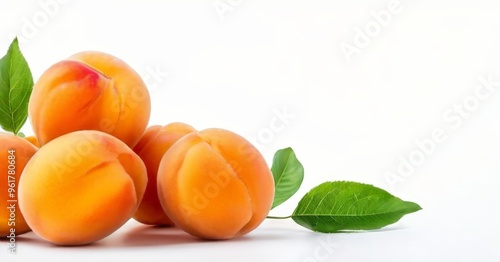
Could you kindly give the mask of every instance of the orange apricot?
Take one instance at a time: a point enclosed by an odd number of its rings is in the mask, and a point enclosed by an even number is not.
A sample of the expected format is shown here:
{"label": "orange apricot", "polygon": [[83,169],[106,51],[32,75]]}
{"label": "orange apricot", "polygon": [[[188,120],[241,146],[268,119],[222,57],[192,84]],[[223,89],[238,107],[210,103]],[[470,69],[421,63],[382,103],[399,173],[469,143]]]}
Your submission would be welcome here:
{"label": "orange apricot", "polygon": [[24,138],[36,147],[39,148],[40,148],[40,144],[35,136],[29,136],[27,137]]}
{"label": "orange apricot", "polygon": [[0,133],[0,174],[1,172],[0,182],[0,237],[9,236],[11,233],[15,236],[31,231],[19,207],[18,196],[18,186],[21,175],[26,165],[32,157],[37,152],[37,148],[24,139],[10,134]]}
{"label": "orange apricot", "polygon": [[42,238],[53,243],[61,245],[83,245],[97,241],[107,236],[116,230],[132,217],[142,199],[146,188],[147,178],[146,168],[140,158],[124,143],[115,137],[99,131],[76,131],[59,137],[41,147],[26,166],[19,183],[19,204],[25,218],[33,231]]}
{"label": "orange apricot", "polygon": [[77,130],[97,130],[113,135],[132,147],[138,142],[146,128],[149,121],[151,107],[149,94],[146,85],[139,75],[128,65],[123,61],[109,54],[93,51],[86,51],[74,55],[67,59],[55,64],[44,72],[34,86],[29,105],[29,112],[34,132],[42,146],[57,137]]}
{"label": "orange apricot", "polygon": [[164,155],[161,161],[158,172],[158,193],[161,204],[167,214],[176,225],[190,234],[201,238],[212,239],[229,239],[241,236],[248,233],[261,224],[269,212],[274,198],[274,180],[269,168],[260,152],[247,140],[233,132],[222,129],[207,129],[202,131],[191,133],[178,140]]}
{"label": "orange apricot", "polygon": [[185,135],[197,131],[192,127],[183,123],[171,123],[164,126],[153,126],[148,128],[139,142],[133,150],[140,156],[146,166],[148,175],[148,183],[144,197],[140,205],[133,218],[139,222],[144,224],[155,225],[172,226],[173,222],[168,217],[165,213],[159,201],[157,190],[157,174],[159,165],[162,158],[166,151],[179,139]]}

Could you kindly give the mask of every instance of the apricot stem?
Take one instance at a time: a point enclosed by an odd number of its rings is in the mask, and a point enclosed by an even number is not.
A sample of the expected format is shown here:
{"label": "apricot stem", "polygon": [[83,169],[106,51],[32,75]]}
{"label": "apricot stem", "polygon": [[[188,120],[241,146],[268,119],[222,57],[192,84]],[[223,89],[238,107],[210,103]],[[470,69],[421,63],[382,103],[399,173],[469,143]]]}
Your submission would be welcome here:
{"label": "apricot stem", "polygon": [[291,215],[289,216],[283,217],[269,216],[265,217],[268,219],[288,219],[292,217]]}

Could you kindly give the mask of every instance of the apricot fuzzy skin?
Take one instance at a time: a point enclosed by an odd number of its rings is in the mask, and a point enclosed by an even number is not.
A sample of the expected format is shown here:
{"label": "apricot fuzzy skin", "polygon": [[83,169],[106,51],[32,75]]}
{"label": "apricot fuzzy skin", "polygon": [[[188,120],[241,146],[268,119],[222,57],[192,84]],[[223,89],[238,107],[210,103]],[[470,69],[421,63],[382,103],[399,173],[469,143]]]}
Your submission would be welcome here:
{"label": "apricot fuzzy skin", "polygon": [[35,147],[40,148],[40,143],[39,143],[37,138],[34,136],[27,136],[29,137],[24,138],[28,141],[35,146]]}
{"label": "apricot fuzzy skin", "polygon": [[60,245],[85,245],[99,240],[111,234],[132,217],[142,199],[146,188],[147,178],[146,167],[140,158],[124,143],[115,137],[99,131],[77,131],[59,137],[44,145],[31,159],[24,170],[19,185],[19,201],[21,210],[25,216],[27,222],[35,233],[47,241]]}
{"label": "apricot fuzzy skin", "polygon": [[269,212],[274,198],[274,180],[269,168],[260,152],[244,138],[230,131],[222,129],[207,129],[202,131],[191,133],[178,140],[165,154],[161,161],[158,172],[158,193],[161,205],[167,214],[176,225],[190,234],[204,239],[230,239],[245,235],[261,224]]}
{"label": "apricot fuzzy skin", "polygon": [[37,148],[25,139],[10,134],[0,133],[0,172],[2,175],[0,178],[0,203],[2,203],[0,210],[0,238],[8,236],[12,233],[16,236],[30,231],[30,228],[25,219],[19,207],[18,197],[19,187],[19,181],[27,163],[37,151]]}
{"label": "apricot fuzzy skin", "polygon": [[197,131],[187,124],[175,122],[164,126],[153,126],[148,128],[134,150],[142,159],[146,166],[148,174],[148,183],[144,197],[138,209],[134,215],[134,219],[144,224],[163,226],[173,226],[174,224],[165,213],[159,201],[157,190],[157,173],[160,162],[163,156],[174,143],[179,139],[188,134]]}
{"label": "apricot fuzzy skin", "polygon": [[79,130],[93,130],[102,131],[118,138],[131,147],[136,145],[146,128],[149,121],[151,106],[150,97],[146,85],[138,74],[128,65],[123,61],[109,54],[93,51],[86,51],[74,55],[53,65],[44,72],[35,84],[29,103],[29,114],[34,132],[41,146],[62,135]]}

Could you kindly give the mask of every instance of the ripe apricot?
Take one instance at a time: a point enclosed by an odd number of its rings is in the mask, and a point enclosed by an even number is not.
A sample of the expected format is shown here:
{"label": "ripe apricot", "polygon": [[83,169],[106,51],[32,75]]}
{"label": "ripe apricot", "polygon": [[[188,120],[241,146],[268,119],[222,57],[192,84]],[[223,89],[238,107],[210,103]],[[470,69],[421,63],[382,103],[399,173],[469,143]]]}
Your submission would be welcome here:
{"label": "ripe apricot", "polygon": [[40,148],[40,144],[35,136],[29,136],[27,137],[24,138],[36,147],[39,148]]}
{"label": "ripe apricot", "polygon": [[170,148],[172,144],[185,135],[197,131],[192,127],[183,123],[171,123],[164,126],[153,126],[148,128],[139,142],[133,150],[140,156],[146,166],[148,175],[148,183],[144,197],[140,205],[133,218],[142,223],[152,225],[158,225],[171,226],[173,223],[164,212],[159,201],[157,190],[157,174],[159,165],[162,158],[166,151]]}
{"label": "ripe apricot", "polygon": [[24,139],[10,134],[0,133],[0,204],[0,237],[4,237],[11,234],[17,235],[31,231],[19,207],[18,196],[18,190],[19,180],[26,165],[31,158],[36,153],[37,148]]}
{"label": "ripe apricot", "polygon": [[64,134],[80,130],[98,130],[113,135],[132,147],[138,142],[146,128],[150,115],[150,98],[146,85],[138,74],[128,65],[123,61],[109,54],[93,51],[86,51],[74,55],[63,61],[56,63],[44,72],[34,86],[29,105],[29,112],[34,132],[42,146],[51,140]]}
{"label": "ripe apricot", "polygon": [[146,169],[142,161],[126,144],[114,137],[99,131],[76,131],[59,137],[41,147],[25,167],[19,185],[19,199],[20,207],[28,224],[35,233],[46,240],[59,245],[82,245],[97,241],[107,236],[116,230],[132,217],[145,192],[147,181]]}
{"label": "ripe apricot", "polygon": [[230,131],[222,129],[207,129],[202,131],[191,133],[178,140],[165,154],[161,161],[158,172],[158,193],[161,204],[167,214],[178,227],[195,236],[208,239],[229,239],[241,236],[255,229],[266,217],[271,207],[274,196],[274,180],[269,168],[259,151],[244,138]]}

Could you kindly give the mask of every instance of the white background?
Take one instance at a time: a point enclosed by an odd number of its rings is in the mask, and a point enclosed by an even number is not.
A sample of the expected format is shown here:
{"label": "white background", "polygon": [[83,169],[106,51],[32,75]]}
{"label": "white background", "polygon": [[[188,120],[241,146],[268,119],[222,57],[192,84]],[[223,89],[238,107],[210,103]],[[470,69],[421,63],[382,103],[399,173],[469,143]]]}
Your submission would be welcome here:
{"label": "white background", "polygon": [[[382,230],[362,233],[325,235],[312,233],[288,221],[266,221],[259,229],[240,239],[221,242],[203,242],[172,229],[150,229],[131,221],[113,235],[93,245],[79,248],[57,247],[42,241],[31,232],[18,238],[18,255],[12,256],[7,253],[7,244],[1,241],[0,253],[1,261],[29,261],[44,258],[58,261],[366,261],[499,261],[498,240],[500,165],[500,83],[493,83],[489,95],[479,79],[500,82],[500,7],[496,1],[365,0],[361,1],[254,1],[247,0],[165,1],[25,1],[3,0],[0,4],[0,54],[6,52],[12,36],[19,35],[22,50],[31,67],[35,80],[52,64],[82,50],[99,50],[118,56],[138,71],[148,83],[152,98],[151,125],[180,121],[198,128],[220,127],[235,131],[256,143],[270,164],[276,149],[292,146],[306,169],[304,182],[298,194],[270,214],[289,215],[303,194],[325,180],[350,180],[374,184],[404,199],[419,203],[423,209]],[[429,141],[436,130],[445,137],[423,152],[414,141]],[[279,119],[280,128],[272,128],[271,122],[285,111],[291,116],[284,121]],[[413,167],[412,172],[401,173],[397,170],[404,163]],[[376,20],[389,10],[394,12],[382,24]],[[341,50],[347,46],[357,51],[349,56]],[[462,115],[455,111],[466,102]],[[482,100],[474,94],[479,85]],[[32,134],[27,124],[22,131]]]}

